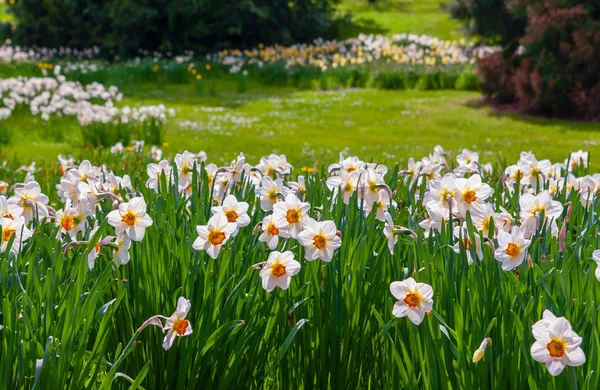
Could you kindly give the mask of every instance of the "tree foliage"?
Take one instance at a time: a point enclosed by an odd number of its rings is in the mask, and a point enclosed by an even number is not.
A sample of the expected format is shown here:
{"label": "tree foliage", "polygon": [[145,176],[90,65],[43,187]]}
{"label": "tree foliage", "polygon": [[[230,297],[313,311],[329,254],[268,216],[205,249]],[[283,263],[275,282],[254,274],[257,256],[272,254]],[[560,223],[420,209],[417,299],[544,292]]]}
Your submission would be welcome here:
{"label": "tree foliage", "polygon": [[327,37],[333,35],[332,6],[336,0],[295,0],[291,1],[271,0],[243,0],[226,2],[215,0],[43,0],[21,0],[10,7],[18,26],[13,37],[15,42],[31,46],[57,47],[64,46],[83,48],[97,45],[108,49],[118,55],[128,56],[137,54],[140,49],[150,51],[154,50],[180,52],[189,49],[200,52],[228,47],[251,47],[260,44],[281,43],[285,44],[306,41],[322,36]]}

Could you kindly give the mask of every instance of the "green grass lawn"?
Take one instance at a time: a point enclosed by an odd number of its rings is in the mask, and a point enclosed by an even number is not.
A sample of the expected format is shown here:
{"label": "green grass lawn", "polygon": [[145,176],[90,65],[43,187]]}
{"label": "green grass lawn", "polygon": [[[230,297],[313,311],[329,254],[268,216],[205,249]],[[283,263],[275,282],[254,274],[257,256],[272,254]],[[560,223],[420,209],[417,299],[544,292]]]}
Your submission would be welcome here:
{"label": "green grass lawn", "polygon": [[[483,152],[482,161],[495,161],[499,158],[514,161],[522,150],[531,150],[539,157],[561,162],[569,152],[582,148],[590,150],[592,156],[599,154],[600,131],[597,124],[550,120],[496,114],[488,107],[477,103],[480,96],[477,92],[440,91],[387,91],[374,89],[331,91],[301,91],[284,88],[269,88],[252,84],[246,94],[233,93],[233,86],[221,85],[222,91],[216,97],[199,96],[188,85],[169,85],[161,88],[156,85],[148,84],[122,89],[126,97],[123,103],[133,105],[164,104],[178,111],[167,125],[165,154],[170,155],[185,150],[195,151],[204,150],[215,163],[227,162],[242,151],[255,163],[262,155],[274,152],[286,154],[295,166],[311,165],[317,160],[324,163],[334,162],[341,151],[379,160],[396,161],[426,155],[437,143],[449,149],[468,148]],[[48,125],[23,110],[1,124],[12,133],[10,146],[4,148],[4,158],[16,155],[25,162],[51,160],[59,153],[71,153],[86,157],[79,148],[81,144],[79,128],[74,119],[59,119]]]}
{"label": "green grass lawn", "polygon": [[444,39],[458,39],[463,38],[460,23],[452,19],[439,6],[446,1],[436,0],[377,0],[373,5],[366,0],[344,0],[338,7],[338,14],[342,15],[348,12],[352,14],[351,25],[341,25],[340,30],[341,38],[355,37],[359,33],[377,33],[388,35],[403,33],[410,33],[431,35]]}

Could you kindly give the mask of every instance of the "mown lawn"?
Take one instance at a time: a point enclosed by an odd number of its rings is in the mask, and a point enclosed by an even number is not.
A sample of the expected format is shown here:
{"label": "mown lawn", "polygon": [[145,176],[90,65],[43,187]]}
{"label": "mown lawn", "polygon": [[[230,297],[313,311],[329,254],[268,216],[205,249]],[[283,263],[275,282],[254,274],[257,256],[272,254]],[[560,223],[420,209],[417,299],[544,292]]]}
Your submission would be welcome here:
{"label": "mown lawn", "polygon": [[[228,162],[241,151],[252,161],[273,152],[286,154],[294,165],[311,165],[317,160],[324,163],[334,162],[341,151],[380,161],[405,161],[409,156],[419,157],[427,153],[438,143],[448,149],[469,148],[485,153],[483,161],[495,161],[499,158],[514,161],[522,150],[533,150],[538,158],[548,158],[557,161],[565,158],[569,151],[588,149],[593,157],[599,152],[600,130],[598,124],[550,120],[496,114],[490,108],[479,103],[480,95],[475,92],[443,91],[387,91],[374,89],[330,91],[302,91],[286,88],[270,88],[251,84],[249,92],[240,95],[224,84],[220,84],[224,91],[213,97],[199,95],[189,85],[172,85],[162,86],[147,84],[122,89],[127,98],[121,103],[132,105],[164,104],[178,111],[167,125],[164,151],[169,155],[187,149],[191,151],[205,150],[213,162]],[[75,119],[58,119],[46,125],[23,110],[1,124],[11,135],[11,141],[2,153],[5,158],[16,154],[23,162],[51,160],[59,153],[74,153],[82,157],[80,131]]]}
{"label": "mown lawn", "polygon": [[394,34],[405,33],[424,34],[438,37],[442,39],[459,39],[464,37],[461,31],[461,25],[441,9],[440,5],[446,2],[441,0],[378,0],[373,3],[363,0],[343,0],[337,9],[339,15],[351,13],[351,24],[341,24],[340,29],[341,38],[355,37],[359,33],[377,33],[390,36]]}

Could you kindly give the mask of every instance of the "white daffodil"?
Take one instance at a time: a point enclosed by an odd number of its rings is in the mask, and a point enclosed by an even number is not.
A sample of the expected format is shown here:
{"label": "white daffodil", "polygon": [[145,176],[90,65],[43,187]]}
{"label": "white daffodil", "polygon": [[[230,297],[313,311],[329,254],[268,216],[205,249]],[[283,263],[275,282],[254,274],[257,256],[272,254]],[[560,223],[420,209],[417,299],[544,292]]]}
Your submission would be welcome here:
{"label": "white daffodil", "polygon": [[394,229],[395,227],[394,223],[391,216],[387,211],[384,215],[385,219],[385,222],[383,231],[387,241],[387,244],[391,254],[393,255],[395,246],[399,238]]}
{"label": "white daffodil", "polygon": [[270,211],[273,209],[273,205],[280,200],[280,196],[283,196],[283,180],[279,179],[274,180],[267,176],[263,176],[260,182],[260,186],[257,190],[257,194],[260,198],[261,206],[264,211]]}
{"label": "white daffodil", "polygon": [[481,177],[478,173],[468,178],[458,178],[454,181],[455,187],[455,197],[459,213],[466,218],[467,211],[473,212],[473,208],[480,209],[485,206],[485,201],[492,195],[493,191],[489,185],[485,183],[482,183]]}
{"label": "white daffodil", "polygon": [[453,231],[454,237],[458,239],[453,248],[456,253],[460,253],[460,246],[464,247],[469,265],[471,265],[474,260],[471,254],[471,249],[474,244],[475,246],[475,250],[478,260],[483,260],[483,253],[480,236],[478,234],[474,234],[474,243],[471,239],[466,225],[463,224],[462,226],[455,226]]}
{"label": "white daffodil", "polygon": [[286,196],[284,201],[275,203],[273,206],[273,218],[278,229],[287,231],[292,238],[297,238],[299,233],[304,229],[304,224],[309,219],[310,204],[299,200],[295,194],[291,193]]}
{"label": "white daffodil", "polygon": [[450,211],[450,205],[452,205],[452,210],[456,211],[456,204],[455,199],[456,187],[455,182],[457,178],[454,174],[446,174],[441,180],[431,180],[429,183],[429,190],[424,200],[426,205],[426,208],[437,214],[442,215],[443,219],[449,219]]}
{"label": "white daffodil", "polygon": [[247,213],[249,207],[248,203],[244,202],[238,202],[235,196],[231,195],[228,195],[223,202],[222,206],[211,207],[213,208],[211,210],[213,214],[222,213],[226,218],[229,223],[233,223],[237,226],[235,230],[232,234],[232,237],[237,235],[240,227],[244,227],[250,224],[250,218]]}
{"label": "white daffodil", "polygon": [[332,260],[334,251],[341,246],[341,238],[337,236],[337,229],[335,223],[332,221],[328,221],[318,222],[311,218],[306,221],[305,228],[298,236],[298,241],[304,246],[306,251],[305,258],[310,261],[314,260],[318,258],[328,262]]}
{"label": "white daffodil", "polygon": [[600,281],[600,250],[595,250],[592,255],[593,260],[596,262],[597,266],[595,273],[596,278]]}
{"label": "white daffodil", "polygon": [[145,229],[153,224],[152,220],[146,212],[146,203],[142,197],[136,197],[129,200],[129,203],[120,203],[118,210],[111,211],[108,215],[108,221],[110,225],[114,227],[117,234],[125,233],[132,241],[141,241],[144,237],[145,233]]}
{"label": "white daffodil", "polygon": [[520,206],[521,228],[525,236],[529,237],[534,234],[543,221],[540,221],[540,214],[543,210],[546,220],[552,221],[551,227],[554,233],[557,233],[556,221],[561,215],[563,211],[563,205],[558,201],[553,200],[547,190],[545,190],[536,195],[528,194],[524,194],[520,197],[519,202]]}
{"label": "white daffodil", "polygon": [[290,251],[280,252],[274,251],[270,253],[268,258],[260,272],[260,276],[262,279],[262,287],[268,292],[272,292],[277,286],[286,291],[290,284],[291,277],[295,275],[300,271],[301,267],[300,263],[294,259],[294,254]]}
{"label": "white daffodil", "polygon": [[396,281],[391,283],[390,290],[392,294],[399,301],[394,304],[392,314],[397,318],[408,317],[415,325],[419,325],[423,321],[425,314],[431,311],[433,306],[433,290],[430,285],[423,283],[417,283],[413,278],[409,278],[402,281]]}
{"label": "white daffodil", "polygon": [[151,163],[147,165],[147,173],[149,177],[146,183],[146,187],[153,189],[157,192],[159,189],[162,175],[165,175],[167,185],[170,184],[171,166],[167,160],[162,160],[157,163]]}
{"label": "white daffodil", "polygon": [[20,217],[24,211],[22,207],[15,203],[9,203],[7,199],[4,195],[0,195],[0,217],[14,219]]}
{"label": "white daffodil", "polygon": [[345,170],[339,170],[339,176],[331,176],[327,179],[326,183],[328,187],[333,193],[334,201],[337,197],[338,191],[342,191],[343,202],[346,204],[349,204],[350,199],[356,190],[358,185],[358,181],[361,173],[358,171],[353,171],[349,172]]}
{"label": "white daffodil", "polygon": [[218,256],[221,248],[228,240],[237,228],[237,224],[228,222],[227,217],[222,213],[217,213],[212,216],[206,225],[198,225],[196,228],[198,235],[192,246],[196,250],[204,250],[211,258],[216,259]]}
{"label": "white daffodil", "polygon": [[563,317],[556,317],[549,311],[545,309],[543,319],[532,326],[532,332],[536,340],[532,346],[530,351],[534,360],[545,364],[549,372],[552,376],[556,376],[560,374],[566,366],[579,366],[585,363],[586,359],[584,352],[580,347],[582,340],[572,329],[571,325],[567,319]]}
{"label": "white daffodil", "polygon": [[527,252],[527,249],[531,242],[530,240],[523,238],[523,235],[519,227],[514,226],[510,233],[503,231],[499,231],[497,237],[498,243],[498,247],[495,251],[495,258],[502,263],[501,268],[506,271],[509,271],[520,265],[523,261]]}
{"label": "white daffodil", "polygon": [[167,332],[162,345],[165,350],[170,349],[176,337],[181,337],[189,335],[193,332],[190,322],[186,318],[190,309],[190,301],[183,297],[179,297],[175,311],[167,320],[163,330]]}
{"label": "white daffodil", "polygon": [[17,205],[23,209],[22,215],[27,223],[37,217],[41,219],[46,218],[49,214],[47,206],[48,202],[48,197],[42,193],[40,185],[37,182],[33,181],[26,184],[21,188],[16,188],[14,191],[15,195],[7,200],[11,206]]}
{"label": "white daffodil", "polygon": [[115,239],[114,244],[116,244],[117,248],[113,253],[113,258],[114,262],[118,265],[124,265],[128,263],[130,259],[130,255],[129,251],[131,244],[131,239],[125,234],[118,234]]}
{"label": "white daffodil", "polygon": [[0,218],[1,236],[0,249],[0,253],[4,253],[7,249],[10,240],[14,239],[10,248],[10,252],[14,254],[18,253],[21,248],[23,242],[30,238],[32,236],[32,232],[25,226],[25,220],[22,216],[14,219],[6,218]]}
{"label": "white daffodil", "polygon": [[259,237],[259,241],[267,243],[267,244],[272,251],[278,247],[279,237],[285,238],[289,238],[289,233],[285,230],[279,229],[275,223],[273,215],[267,215],[263,220],[261,225],[262,231],[263,231]]}

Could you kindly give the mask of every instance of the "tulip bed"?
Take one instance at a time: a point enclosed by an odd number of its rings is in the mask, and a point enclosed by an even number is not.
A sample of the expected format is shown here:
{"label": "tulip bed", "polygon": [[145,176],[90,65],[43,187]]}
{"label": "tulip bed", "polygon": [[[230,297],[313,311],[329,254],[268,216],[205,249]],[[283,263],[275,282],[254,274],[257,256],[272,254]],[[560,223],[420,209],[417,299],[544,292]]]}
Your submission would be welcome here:
{"label": "tulip bed", "polygon": [[514,165],[491,164],[466,149],[455,157],[440,147],[420,160],[383,165],[350,156],[328,166],[293,167],[282,154],[266,156],[255,165],[241,155],[230,164],[214,165],[204,154],[183,153],[166,160],[155,146],[151,154],[139,143],[135,147],[88,153],[83,160],[60,157],[57,164],[22,166],[8,162],[0,167],[0,226],[0,381],[6,388],[426,388],[430,389],[485,388],[599,388],[600,343],[598,227],[599,176],[593,174],[588,152],[573,152],[555,164],[524,152]]}

